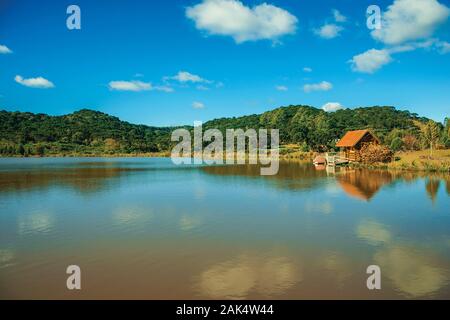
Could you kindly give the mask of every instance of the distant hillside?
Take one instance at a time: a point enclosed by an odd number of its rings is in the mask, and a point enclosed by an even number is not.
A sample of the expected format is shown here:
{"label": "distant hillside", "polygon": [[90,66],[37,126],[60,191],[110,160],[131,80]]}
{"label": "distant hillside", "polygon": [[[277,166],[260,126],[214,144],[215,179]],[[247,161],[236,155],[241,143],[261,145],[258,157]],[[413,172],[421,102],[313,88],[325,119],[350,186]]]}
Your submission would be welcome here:
{"label": "distant hillside", "polygon": [[[61,116],[16,112],[0,111],[0,153],[4,155],[82,154],[106,154],[159,152],[170,150],[170,135],[172,128],[161,128],[131,124],[101,112],[83,109],[72,114]],[[399,132],[417,135],[419,130],[415,124],[429,120],[407,111],[399,111],[392,107],[373,107],[341,110],[331,113],[309,106],[289,106],[275,109],[259,115],[252,115],[234,118],[222,118],[209,121],[204,124],[204,129],[215,128],[223,130],[227,128],[279,128],[281,144],[294,143],[302,145],[306,149],[321,149],[334,146],[336,140],[347,130],[370,128],[384,141],[394,132]]]}
{"label": "distant hillside", "polygon": [[389,139],[389,135],[393,130],[397,133],[418,135],[419,128],[415,125],[419,122],[430,121],[426,118],[421,118],[416,114],[397,110],[393,107],[383,106],[339,110],[335,112],[328,112],[309,106],[286,106],[258,115],[253,115],[235,118],[223,118],[210,121],[204,124],[204,128],[276,128],[280,128],[280,140],[282,144],[293,143],[302,144],[315,150],[324,147],[333,147],[336,140],[349,130],[364,129],[371,129],[383,140]]}
{"label": "distant hillside", "polygon": [[54,153],[60,154],[69,153],[131,153],[158,152],[169,148],[171,128],[160,128],[131,124],[101,112],[83,109],[72,114],[61,116],[52,116],[40,114],[0,111],[0,143],[8,149],[2,153],[24,153],[28,146],[30,154]]}

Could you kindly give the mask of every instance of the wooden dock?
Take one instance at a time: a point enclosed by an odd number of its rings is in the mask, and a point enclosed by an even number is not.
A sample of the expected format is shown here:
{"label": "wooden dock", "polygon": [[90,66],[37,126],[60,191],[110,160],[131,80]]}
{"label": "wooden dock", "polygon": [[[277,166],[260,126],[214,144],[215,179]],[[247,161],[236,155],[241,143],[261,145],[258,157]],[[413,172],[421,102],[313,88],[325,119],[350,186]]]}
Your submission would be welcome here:
{"label": "wooden dock", "polygon": [[328,166],[335,166],[349,163],[349,160],[342,156],[336,153],[326,153],[325,157]]}

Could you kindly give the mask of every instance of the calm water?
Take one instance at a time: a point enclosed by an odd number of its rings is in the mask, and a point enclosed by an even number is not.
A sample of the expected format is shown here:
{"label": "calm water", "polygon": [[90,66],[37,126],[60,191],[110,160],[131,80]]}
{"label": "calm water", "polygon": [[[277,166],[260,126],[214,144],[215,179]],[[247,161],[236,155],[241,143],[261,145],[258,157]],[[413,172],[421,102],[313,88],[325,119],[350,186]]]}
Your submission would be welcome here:
{"label": "calm water", "polygon": [[[169,159],[0,159],[0,298],[104,298],[181,299],[252,298],[256,299],[351,298],[450,298],[450,175],[395,174],[381,171],[351,170],[328,172],[304,163],[281,163],[279,175],[272,177],[261,177],[256,166],[174,167]],[[66,267],[72,264],[80,265],[82,272],[82,291],[75,292],[66,290]],[[380,265],[382,273],[382,291],[369,291],[366,287],[366,267],[372,264]]]}

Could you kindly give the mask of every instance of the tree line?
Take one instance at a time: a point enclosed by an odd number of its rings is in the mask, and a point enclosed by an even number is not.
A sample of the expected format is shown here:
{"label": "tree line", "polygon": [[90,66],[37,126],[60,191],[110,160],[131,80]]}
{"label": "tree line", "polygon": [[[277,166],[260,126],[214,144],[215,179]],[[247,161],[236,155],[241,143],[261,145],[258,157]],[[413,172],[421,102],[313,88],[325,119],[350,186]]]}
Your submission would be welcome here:
{"label": "tree line", "polygon": [[[203,130],[214,128],[223,132],[227,129],[280,129],[280,144],[297,144],[302,151],[322,151],[331,150],[347,130],[370,129],[393,151],[408,150],[446,148],[450,148],[450,125],[448,117],[442,124],[406,111],[399,110],[389,106],[379,106],[340,110],[330,113],[310,106],[298,105],[291,105],[262,113],[239,117],[214,119],[203,124]],[[98,111],[84,109],[68,115],[54,116],[24,112],[0,111],[0,154],[4,156],[15,156],[81,154],[91,155],[102,154],[125,154],[169,151],[175,142],[169,141],[173,128],[130,124],[117,118]],[[184,127],[193,130],[191,126]]]}

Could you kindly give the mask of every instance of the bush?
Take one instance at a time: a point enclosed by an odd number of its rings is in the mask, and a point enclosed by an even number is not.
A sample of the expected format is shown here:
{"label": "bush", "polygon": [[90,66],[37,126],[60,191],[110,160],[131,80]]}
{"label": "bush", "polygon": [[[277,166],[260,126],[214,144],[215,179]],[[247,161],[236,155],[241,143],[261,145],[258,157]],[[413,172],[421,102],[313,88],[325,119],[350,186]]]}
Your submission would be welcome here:
{"label": "bush", "polygon": [[361,149],[361,161],[365,163],[375,163],[380,162],[384,163],[389,162],[391,161],[393,156],[393,152],[387,147],[386,146],[370,144],[365,144]]}
{"label": "bush", "polygon": [[418,150],[420,146],[420,144],[415,135],[409,134],[410,135],[405,135],[402,140],[404,148],[407,150]]}

